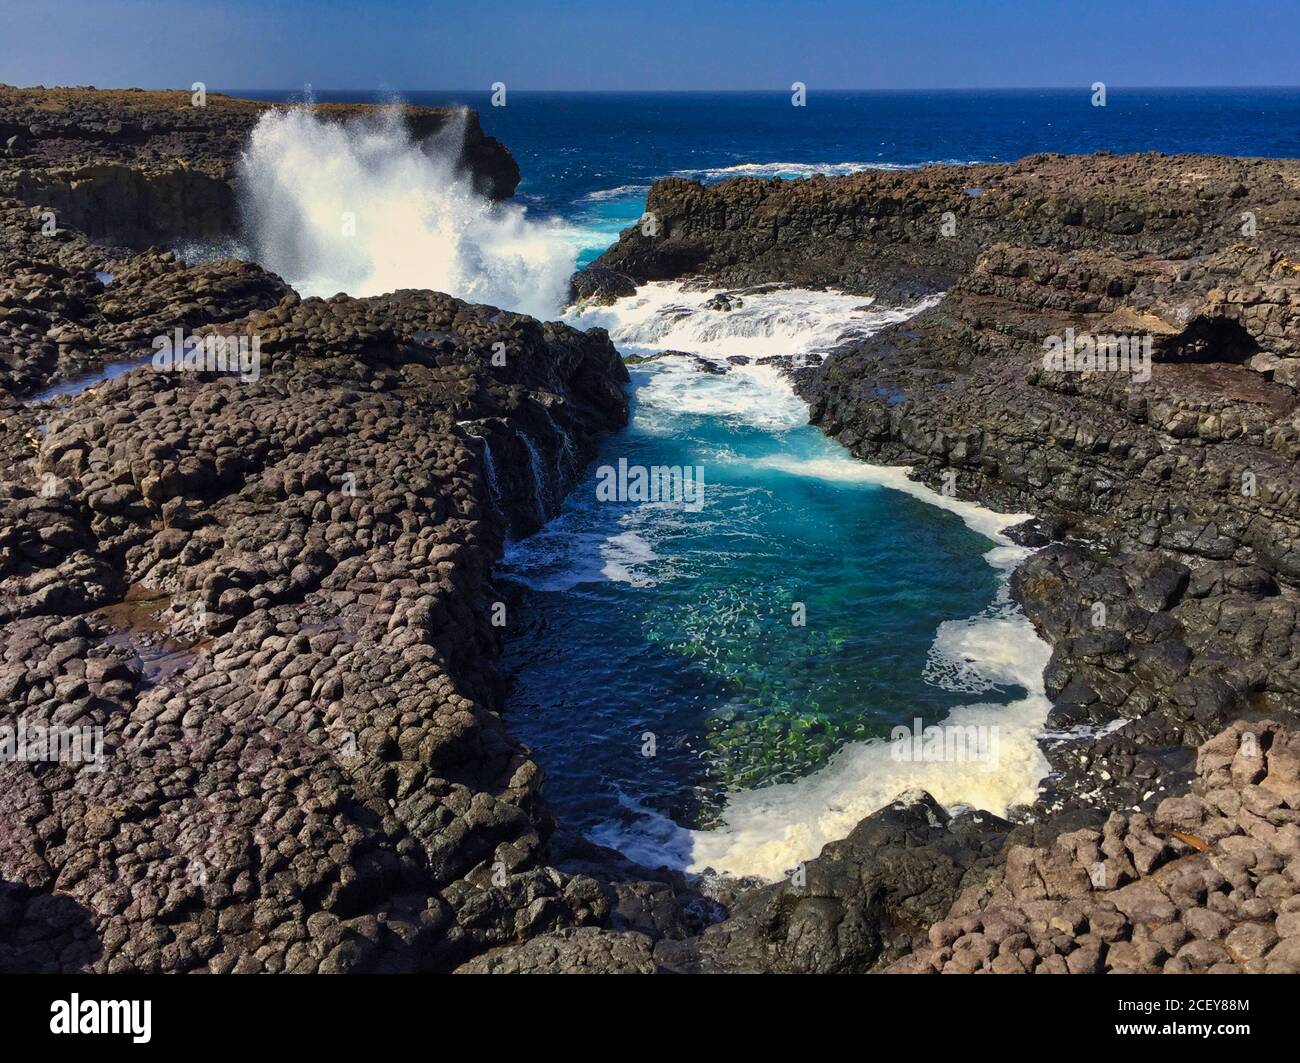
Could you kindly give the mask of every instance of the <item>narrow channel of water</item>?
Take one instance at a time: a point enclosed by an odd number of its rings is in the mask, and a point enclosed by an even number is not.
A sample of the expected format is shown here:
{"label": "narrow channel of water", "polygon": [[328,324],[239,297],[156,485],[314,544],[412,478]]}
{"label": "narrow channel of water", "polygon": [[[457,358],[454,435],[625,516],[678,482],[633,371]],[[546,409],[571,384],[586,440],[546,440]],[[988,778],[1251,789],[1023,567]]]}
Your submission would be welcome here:
{"label": "narrow channel of water", "polygon": [[[1021,553],[999,534],[1013,519],[931,494],[896,470],[867,467],[807,423],[807,410],[776,367],[756,363],[764,356],[815,352],[908,315],[874,309],[855,296],[787,290],[744,295],[731,310],[715,309],[709,293],[653,284],[612,307],[570,315],[577,326],[605,325],[626,357],[672,349],[706,356],[727,372],[704,372],[685,356],[632,365],[633,411],[629,429],[610,439],[555,521],[509,550],[502,574],[525,587],[524,629],[508,645],[506,665],[515,682],[508,710],[511,730],[532,747],[547,774],[547,798],[564,821],[646,863],[776,877],[910,786],[922,785],[946,803],[971,802],[997,812],[1031,796],[1046,766],[1033,739],[1047,713],[1040,683],[1045,649],[1005,596],[1005,574]],[[993,758],[973,762],[901,762],[890,755],[889,732],[920,718],[926,726],[946,719],[997,728]],[[680,466],[703,474],[703,504],[599,500],[600,467],[616,468]]]}

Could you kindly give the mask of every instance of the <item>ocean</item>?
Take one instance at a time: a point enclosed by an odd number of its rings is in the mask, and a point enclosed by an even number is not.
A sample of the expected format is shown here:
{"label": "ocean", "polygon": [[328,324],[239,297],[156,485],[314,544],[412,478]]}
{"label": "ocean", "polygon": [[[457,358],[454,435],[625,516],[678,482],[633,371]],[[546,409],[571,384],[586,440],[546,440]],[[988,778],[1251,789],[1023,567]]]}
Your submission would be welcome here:
{"label": "ocean", "polygon": [[[650,181],[667,174],[713,181],[742,174],[788,178],[942,162],[1006,162],[1034,152],[1146,151],[1300,155],[1300,90],[1110,90],[1103,109],[1086,88],[1032,92],[816,93],[799,109],[782,93],[583,94],[508,92],[506,107],[491,107],[488,93],[402,92],[410,103],[477,107],[485,130],[511,148],[524,175],[513,206],[479,201],[441,160],[415,150],[392,125],[348,135],[300,115],[262,122],[245,159],[253,254],[307,294],[371,293],[421,286],[609,332],[622,353],[633,360],[671,349],[705,358],[715,373],[682,356],[632,364],[632,418],[627,430],[608,438],[550,525],[509,547],[499,574],[521,593],[502,665],[511,682],[505,716],[547,773],[546,796],[561,821],[646,863],[775,879],[907,788],[922,786],[948,807],[970,805],[1003,814],[1030,800],[1048,767],[1038,747],[1049,709],[1040,678],[1049,653],[1007,595],[1007,574],[1023,553],[1002,534],[1015,515],[996,515],[911,484],[902,470],[867,467],[807,424],[807,411],[767,355],[818,355],[916,312],[834,292],[744,292],[729,310],[678,284],[653,284],[607,308],[563,308],[569,272],[591,260],[641,215]],[[603,498],[599,485],[615,467],[698,469],[702,504]],[[936,725],[984,738],[970,758],[933,762],[896,736]],[[387,100],[392,94],[320,92],[320,102]],[[356,233],[337,232],[341,215],[359,220]]]}

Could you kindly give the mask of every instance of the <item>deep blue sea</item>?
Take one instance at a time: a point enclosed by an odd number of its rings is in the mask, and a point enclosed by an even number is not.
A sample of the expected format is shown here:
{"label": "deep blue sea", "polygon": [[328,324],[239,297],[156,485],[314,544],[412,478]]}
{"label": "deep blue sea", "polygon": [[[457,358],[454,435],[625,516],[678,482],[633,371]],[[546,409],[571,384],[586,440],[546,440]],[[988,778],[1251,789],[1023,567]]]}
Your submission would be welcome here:
{"label": "deep blue sea", "polygon": [[[546,797],[564,822],[647,863],[776,877],[907,788],[920,785],[949,806],[968,804],[1000,813],[1031,799],[1047,765],[1038,747],[1049,707],[1040,682],[1048,651],[1006,596],[1006,574],[1022,554],[1001,533],[1009,520],[911,485],[901,471],[866,467],[807,424],[807,410],[764,355],[819,354],[916,312],[832,292],[744,292],[727,309],[677,284],[652,284],[611,307],[564,311],[575,327],[603,326],[630,359],[668,350],[692,352],[723,371],[709,374],[682,356],[633,364],[631,425],[603,442],[599,455],[547,528],[509,547],[500,571],[520,592],[503,665],[514,684],[505,711],[546,772]],[[438,172],[381,139],[349,144],[317,129],[286,126],[258,148],[255,186],[275,224],[260,244],[271,266],[314,279],[300,288],[363,294],[395,287],[444,287],[458,296],[558,316],[556,285],[640,216],[651,180],[672,174],[713,181],[744,174],[791,177],[938,162],[1008,161],[1035,152],[1147,151],[1300,156],[1300,90],[1110,90],[1104,109],[1084,89],[1040,92],[812,93],[802,109],[781,93],[582,94],[509,92],[505,108],[492,107],[487,93],[405,92],[414,104],[468,104],[513,152],[524,174],[517,198],[537,225],[491,219],[481,208],[417,183],[439,181]],[[699,470],[702,504],[602,498],[597,485],[618,465]],[[917,721],[992,737],[978,756],[921,757],[892,741],[895,729]],[[333,227],[340,211],[357,212],[369,236],[341,242]],[[387,100],[392,94],[316,92],[321,102]]]}

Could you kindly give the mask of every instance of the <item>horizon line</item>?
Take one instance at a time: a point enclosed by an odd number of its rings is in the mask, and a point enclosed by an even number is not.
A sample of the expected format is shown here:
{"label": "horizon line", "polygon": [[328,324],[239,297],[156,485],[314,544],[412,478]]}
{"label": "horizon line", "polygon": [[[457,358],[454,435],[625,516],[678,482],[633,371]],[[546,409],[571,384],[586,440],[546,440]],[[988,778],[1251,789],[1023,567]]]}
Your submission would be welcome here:
{"label": "horizon line", "polygon": [[[902,88],[822,88],[807,86],[807,93],[861,93],[898,94],[918,92],[1001,92],[1078,91],[1086,94],[1093,90],[1090,85],[1005,86],[933,86]],[[599,94],[639,93],[650,95],[665,95],[695,93],[728,94],[759,94],[788,95],[791,90],[784,88],[694,88],[654,89],[620,88],[572,89],[558,88],[542,89],[512,86],[507,82],[507,91],[512,93]],[[1123,85],[1106,82],[1107,91],[1238,90],[1251,91],[1300,89],[1300,83],[1271,85]],[[351,87],[324,88],[313,85],[312,92],[469,93],[492,94],[493,88],[430,88],[366,89]],[[245,86],[230,91],[267,92],[305,91],[301,88],[252,88]],[[188,87],[180,91],[190,91]]]}
{"label": "horizon line", "polygon": [[[893,88],[835,87],[806,86],[808,93],[900,94],[922,92],[1091,92],[1091,84],[1074,85],[972,86],[920,86]],[[631,93],[658,95],[697,93],[722,94],[760,94],[787,95],[791,89],[766,87],[752,88],[535,88],[510,86],[507,81],[507,91],[520,93],[585,94],[589,95]],[[1105,82],[1108,91],[1264,91],[1300,89],[1300,84],[1209,84],[1133,85]],[[311,84],[310,91],[334,93],[468,93],[491,94],[493,88],[446,87],[424,88],[409,87],[396,88],[321,87]],[[13,85],[0,81],[0,85],[18,89],[39,89],[50,90],[89,89],[103,91],[190,92],[193,86],[176,86],[147,88],[136,85]],[[230,94],[238,92],[305,92],[307,85],[293,87],[241,86],[223,89],[208,89],[216,94]]]}

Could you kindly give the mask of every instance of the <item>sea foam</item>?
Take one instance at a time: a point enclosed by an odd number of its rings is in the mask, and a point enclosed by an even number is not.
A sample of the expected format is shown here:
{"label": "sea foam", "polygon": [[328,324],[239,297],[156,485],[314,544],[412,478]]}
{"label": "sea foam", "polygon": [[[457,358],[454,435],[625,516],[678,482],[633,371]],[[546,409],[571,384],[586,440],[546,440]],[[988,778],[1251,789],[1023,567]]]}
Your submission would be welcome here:
{"label": "sea foam", "polygon": [[396,107],[382,108],[376,116],[344,125],[320,119],[309,106],[265,113],[255,127],[240,165],[247,239],[258,262],[286,278],[303,295],[329,296],[341,291],[356,296],[376,295],[404,288],[426,288],[544,318],[556,317],[565,298],[580,238],[560,224],[533,222],[518,205],[493,203],[474,190],[471,178],[457,167],[465,132],[464,114],[422,145],[412,141]]}

